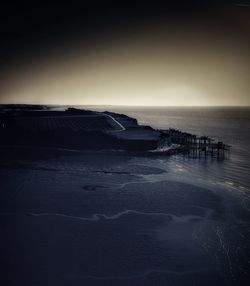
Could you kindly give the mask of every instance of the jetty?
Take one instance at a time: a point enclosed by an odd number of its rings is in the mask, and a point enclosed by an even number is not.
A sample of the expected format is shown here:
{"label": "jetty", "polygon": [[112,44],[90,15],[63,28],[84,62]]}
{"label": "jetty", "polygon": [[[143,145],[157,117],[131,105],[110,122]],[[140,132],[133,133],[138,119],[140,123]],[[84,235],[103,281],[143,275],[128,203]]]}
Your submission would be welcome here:
{"label": "jetty", "polygon": [[190,156],[194,157],[206,157],[208,156],[220,158],[226,158],[230,154],[230,150],[231,146],[226,144],[222,141],[215,141],[214,139],[207,136],[199,136],[189,133],[181,131],[177,129],[170,128],[166,130],[160,130],[161,136],[160,134],[160,139],[158,144],[158,148],[164,148],[164,146],[170,146],[174,144],[179,151]]}

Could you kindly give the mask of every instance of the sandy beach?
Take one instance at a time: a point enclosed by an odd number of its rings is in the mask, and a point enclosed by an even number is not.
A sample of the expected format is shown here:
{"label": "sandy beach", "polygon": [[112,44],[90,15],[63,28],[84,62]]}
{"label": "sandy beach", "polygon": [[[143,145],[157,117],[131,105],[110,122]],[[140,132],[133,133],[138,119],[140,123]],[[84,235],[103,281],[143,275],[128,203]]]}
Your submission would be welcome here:
{"label": "sandy beach", "polygon": [[[227,255],[223,237],[220,233],[226,222],[227,211],[222,197],[209,189],[167,178],[167,171],[155,163],[150,166],[146,163],[148,158],[117,153],[68,151],[39,148],[29,149],[29,157],[19,149],[2,149],[1,170],[1,211],[0,215],[1,235],[1,266],[4,270],[1,279],[4,285],[87,285],[155,285],[193,285],[194,281],[198,285],[226,285],[233,278],[230,273],[231,262]],[[10,159],[6,160],[9,154],[16,154]]]}

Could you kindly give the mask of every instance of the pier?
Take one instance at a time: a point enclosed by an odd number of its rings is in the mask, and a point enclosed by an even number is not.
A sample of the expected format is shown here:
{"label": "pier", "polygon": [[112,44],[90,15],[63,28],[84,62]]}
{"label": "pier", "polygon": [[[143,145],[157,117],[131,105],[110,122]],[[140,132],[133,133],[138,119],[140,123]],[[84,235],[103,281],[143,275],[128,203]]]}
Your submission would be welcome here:
{"label": "pier", "polygon": [[167,130],[160,130],[161,134],[159,142],[159,146],[169,146],[173,144],[179,145],[179,149],[184,153],[189,155],[195,158],[198,157],[206,157],[208,156],[220,158],[227,158],[230,153],[230,148],[231,146],[221,141],[216,142],[215,140],[207,136],[199,136],[185,132],[175,129],[169,129]]}

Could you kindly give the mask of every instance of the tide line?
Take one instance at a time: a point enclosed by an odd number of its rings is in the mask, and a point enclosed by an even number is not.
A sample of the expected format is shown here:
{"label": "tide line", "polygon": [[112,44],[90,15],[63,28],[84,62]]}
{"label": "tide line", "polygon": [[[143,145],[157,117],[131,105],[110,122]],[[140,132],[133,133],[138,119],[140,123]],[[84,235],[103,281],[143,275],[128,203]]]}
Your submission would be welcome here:
{"label": "tide line", "polygon": [[[27,216],[39,217],[42,216],[51,216],[63,218],[72,219],[82,221],[98,221],[102,219],[111,220],[119,219],[121,217],[125,215],[133,214],[147,216],[159,216],[171,218],[173,222],[175,222],[182,223],[190,220],[195,219],[207,218],[207,216],[189,215],[177,215],[169,213],[151,212],[147,212],[132,210],[126,210],[122,211],[112,215],[108,215],[100,213],[93,214],[93,215],[89,217],[85,217],[70,215],[59,213],[41,212],[37,213],[33,212],[28,212],[24,214]],[[21,214],[15,213],[1,213],[0,216],[7,215],[19,215]]]}

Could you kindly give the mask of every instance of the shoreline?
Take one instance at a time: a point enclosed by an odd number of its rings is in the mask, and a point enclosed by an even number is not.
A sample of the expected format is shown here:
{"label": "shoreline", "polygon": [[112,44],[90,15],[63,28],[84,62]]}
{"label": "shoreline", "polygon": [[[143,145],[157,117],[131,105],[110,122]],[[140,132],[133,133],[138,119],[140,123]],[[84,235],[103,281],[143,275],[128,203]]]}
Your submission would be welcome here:
{"label": "shoreline", "polygon": [[95,111],[78,109],[70,107],[64,111],[53,111],[45,106],[38,107],[42,110],[35,110],[31,107],[21,110],[3,111],[0,117],[0,135],[2,136],[1,145],[11,145],[42,146],[74,150],[106,150],[121,152],[122,150],[134,154],[138,154],[150,156],[155,155],[169,155],[181,153],[187,153],[197,157],[216,156],[221,158],[226,158],[230,151],[230,146],[221,142],[215,142],[212,138],[205,136],[199,136],[172,128],[166,129],[155,129],[146,125],[140,125],[136,119],[123,114],[108,111],[100,112]]}

